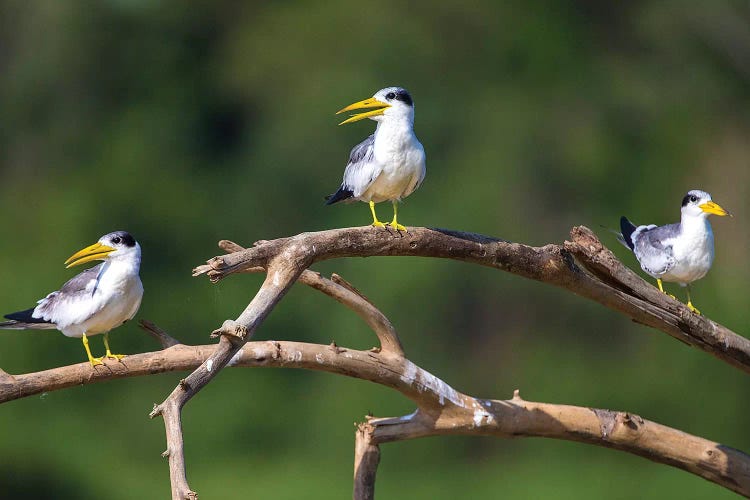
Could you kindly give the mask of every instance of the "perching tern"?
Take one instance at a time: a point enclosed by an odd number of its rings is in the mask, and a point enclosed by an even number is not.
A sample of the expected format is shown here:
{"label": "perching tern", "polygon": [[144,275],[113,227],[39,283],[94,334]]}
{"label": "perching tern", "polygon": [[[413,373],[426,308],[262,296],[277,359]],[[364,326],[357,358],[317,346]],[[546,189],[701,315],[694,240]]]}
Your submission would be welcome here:
{"label": "perching tern", "polygon": [[386,225],[378,220],[375,210],[375,204],[389,199],[393,204],[394,214],[392,222],[386,224],[397,230],[407,231],[405,227],[397,222],[397,203],[415,191],[423,181],[426,172],[424,148],[413,132],[414,110],[413,100],[405,89],[398,87],[387,87],[376,92],[373,97],[354,103],[340,110],[337,114],[354,110],[376,108],[371,111],[358,113],[340,123],[341,125],[369,118],[377,122],[376,130],[373,134],[352,149],[340,188],[334,193],[326,198],[328,205],[344,200],[353,201],[357,200],[369,203],[373,219],[372,225],[382,227]]}
{"label": "perching tern", "polygon": [[144,290],[139,275],[141,256],[141,247],[130,234],[124,231],[117,231],[102,236],[98,242],[79,251],[64,262],[68,268],[96,260],[104,262],[85,270],[65,283],[59,291],[54,291],[39,301],[36,307],[4,316],[11,321],[0,323],[0,329],[59,329],[65,336],[81,338],[91,366],[102,364],[102,358],[93,357],[89,348],[87,336],[104,333],[105,357],[120,360],[124,355],[111,353],[107,333],[132,318],[139,308]]}
{"label": "perching tern", "polygon": [[713,202],[709,193],[699,190],[690,190],[682,200],[681,222],[662,226],[650,225],[636,226],[625,217],[621,217],[622,242],[633,251],[643,270],[652,277],[656,278],[659,289],[665,294],[661,281],[675,282],[687,288],[687,307],[697,314],[701,313],[692,303],[690,295],[690,283],[704,277],[710,268],[714,258],[714,241],[712,229],[708,218],[710,214],[721,216],[731,215],[719,205]]}

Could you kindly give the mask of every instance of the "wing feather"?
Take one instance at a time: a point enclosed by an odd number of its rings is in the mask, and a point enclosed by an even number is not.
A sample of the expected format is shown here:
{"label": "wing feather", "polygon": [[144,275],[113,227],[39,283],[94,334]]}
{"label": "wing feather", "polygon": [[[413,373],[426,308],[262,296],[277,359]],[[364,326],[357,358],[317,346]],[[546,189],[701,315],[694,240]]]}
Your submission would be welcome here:
{"label": "wing feather", "polygon": [[382,171],[382,167],[374,161],[374,146],[375,134],[373,134],[357,145],[351,150],[349,160],[343,176],[342,188],[352,191],[353,197],[359,197],[366,191]]}
{"label": "wing feather", "polygon": [[676,262],[673,253],[672,242],[680,233],[680,224],[671,224],[663,226],[639,226],[633,234],[632,239],[634,243],[634,252],[641,265],[642,269],[653,277],[658,277],[666,273],[673,268]]}
{"label": "wing feather", "polygon": [[93,295],[97,288],[99,276],[105,263],[101,263],[78,274],[65,283],[60,290],[51,293],[39,301],[37,306],[34,310],[33,316],[56,324],[60,328],[64,328],[68,325],[75,323],[82,323],[101,310],[104,304],[99,304],[98,308],[92,307],[92,301],[87,300]]}

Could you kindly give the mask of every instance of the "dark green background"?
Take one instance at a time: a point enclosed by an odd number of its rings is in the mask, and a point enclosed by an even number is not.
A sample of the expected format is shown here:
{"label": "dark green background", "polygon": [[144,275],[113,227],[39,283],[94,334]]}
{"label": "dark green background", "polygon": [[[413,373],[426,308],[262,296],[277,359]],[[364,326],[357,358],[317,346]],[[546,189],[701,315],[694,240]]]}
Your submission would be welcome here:
{"label": "dark green background", "polygon": [[[616,227],[622,213],[643,224],[677,221],[680,198],[691,188],[707,189],[735,218],[714,219],[717,257],[713,271],[694,286],[694,301],[706,315],[735,330],[747,332],[748,160],[750,156],[750,7],[744,2],[627,1],[315,2],[93,1],[0,3],[0,267],[2,312],[24,309],[74,275],[61,264],[72,253],[110,230],[127,229],[142,243],[145,298],[137,318],[149,318],[186,343],[207,343],[209,332],[241,311],[259,287],[261,276],[235,276],[217,285],[190,276],[191,269],[217,253],[216,242],[223,237],[243,243],[371,221],[365,204],[323,206],[323,196],[337,189],[350,147],[372,132],[372,121],[338,128],[335,111],[390,84],[408,87],[416,102],[416,131],[428,154],[428,174],[422,187],[401,206],[402,223],[473,231],[535,245],[562,242],[573,224],[592,226],[630,267],[638,264],[600,225]],[[329,261],[314,268],[343,275],[377,303],[399,331],[410,358],[461,390],[480,397],[508,398],[517,387],[526,399],[624,410],[741,449],[750,450],[748,376],[703,353],[569,293],[503,273],[454,262],[409,258],[375,258]],[[311,371],[228,369],[190,403],[184,415],[189,481],[203,498],[347,498],[351,490],[354,423],[370,412],[382,416],[410,414],[413,405],[395,392],[361,381]],[[4,498],[167,498],[169,491],[163,424],[146,417],[183,376],[176,373],[80,387],[0,405],[0,495]],[[615,451],[553,440],[446,437],[384,445],[377,486],[379,498],[728,498],[732,494],[690,474]],[[369,349],[375,338],[354,314],[315,291],[296,286],[256,334],[257,339],[290,339]],[[0,367],[12,374],[83,361],[82,343],[56,332],[0,332]],[[132,354],[158,347],[132,323],[112,334],[114,350]],[[93,338],[94,353],[102,352],[101,337]],[[391,208],[385,203],[379,211],[389,221]]]}

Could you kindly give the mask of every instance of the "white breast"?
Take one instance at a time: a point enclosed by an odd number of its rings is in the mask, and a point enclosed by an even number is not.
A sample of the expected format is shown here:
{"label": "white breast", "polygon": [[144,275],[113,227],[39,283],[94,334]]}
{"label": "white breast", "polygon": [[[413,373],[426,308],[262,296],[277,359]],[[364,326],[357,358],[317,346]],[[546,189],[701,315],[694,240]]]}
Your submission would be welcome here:
{"label": "white breast", "polygon": [[70,337],[82,337],[83,334],[90,335],[105,333],[117,327],[134,316],[139,308],[143,293],[143,287],[136,268],[135,272],[128,266],[120,263],[114,263],[100,274],[98,282],[93,282],[86,289],[92,291],[69,301],[61,307],[59,317],[55,322],[62,333]]}
{"label": "white breast", "polygon": [[676,282],[682,284],[687,284],[704,277],[711,267],[714,256],[714,241],[711,226],[707,219],[702,219],[699,224],[689,225],[683,224],[683,233],[673,242],[673,254],[676,262],[672,269],[662,277],[665,281]]}
{"label": "white breast", "polygon": [[390,126],[382,125],[378,130],[375,137],[374,150],[374,161],[378,163],[382,169],[381,173],[363,193],[361,197],[364,201],[372,201],[376,203],[388,200],[399,200],[411,194],[421,183],[426,173],[425,156],[423,147],[416,137],[411,129],[404,124],[398,123]]}

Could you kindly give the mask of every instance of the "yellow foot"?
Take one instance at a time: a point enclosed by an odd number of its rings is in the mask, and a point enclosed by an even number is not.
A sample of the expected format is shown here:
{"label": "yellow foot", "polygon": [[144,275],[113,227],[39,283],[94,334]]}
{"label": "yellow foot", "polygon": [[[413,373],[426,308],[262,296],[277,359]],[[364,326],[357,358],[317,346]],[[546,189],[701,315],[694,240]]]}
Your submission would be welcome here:
{"label": "yellow foot", "polygon": [[397,230],[398,231],[408,232],[406,227],[396,222],[391,222],[387,224],[387,225]]}
{"label": "yellow foot", "polygon": [[387,225],[377,220],[372,223],[373,228],[374,227],[384,227]]}
{"label": "yellow foot", "polygon": [[701,315],[701,312],[697,308],[693,306],[691,302],[689,302],[686,304],[690,311],[698,315]]}
{"label": "yellow foot", "polygon": [[102,358],[89,357],[89,362],[90,362],[92,367],[96,366],[97,365],[103,365]]}
{"label": "yellow foot", "polygon": [[120,360],[126,356],[127,355],[121,354],[112,354],[111,352],[107,351],[104,357],[104,358],[111,359]]}

